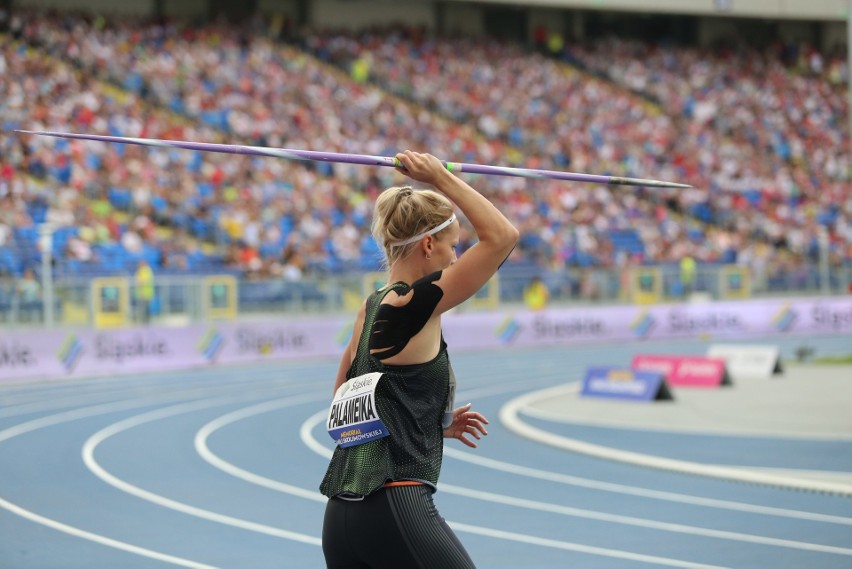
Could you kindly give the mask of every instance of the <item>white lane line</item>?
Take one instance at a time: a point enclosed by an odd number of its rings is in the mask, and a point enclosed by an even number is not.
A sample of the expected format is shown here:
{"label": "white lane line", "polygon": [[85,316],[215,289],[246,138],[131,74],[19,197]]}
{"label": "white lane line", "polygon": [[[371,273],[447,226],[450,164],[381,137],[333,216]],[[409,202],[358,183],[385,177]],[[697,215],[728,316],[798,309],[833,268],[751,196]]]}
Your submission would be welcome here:
{"label": "white lane line", "polygon": [[175,565],[197,569],[216,569],[215,566],[208,565],[144,548],[80,529],[37,514],[0,498],[0,507],[28,520],[66,534],[130,553]]}
{"label": "white lane line", "polygon": [[[224,460],[210,450],[207,441],[214,432],[230,424],[249,417],[279,409],[288,405],[286,400],[267,402],[237,410],[217,418],[204,425],[196,434],[194,441],[195,449],[202,458],[215,467],[235,477],[253,484],[314,501],[325,503],[328,499],[316,490],[311,491],[259,475],[238,467]],[[324,397],[316,399],[329,399],[326,395]]]}
{"label": "white lane line", "polygon": [[500,539],[588,554],[675,567],[694,569],[705,569],[718,568],[719,566],[709,565],[617,550],[602,548],[569,542],[555,540],[534,536],[454,522],[447,522],[454,530]]}
{"label": "white lane line", "polygon": [[[0,409],[0,418],[5,418],[56,410],[63,409],[78,408],[79,404],[90,405],[97,403],[107,403],[111,401],[127,401],[150,394],[150,389],[143,386],[130,389],[108,391],[103,391],[59,397],[7,407]],[[202,395],[223,390],[219,387],[213,388],[206,386],[195,386],[194,392]],[[185,384],[174,390],[182,393],[187,393],[191,386]],[[232,387],[229,391],[233,391]]]}
{"label": "white lane line", "polygon": [[[80,404],[92,404],[119,399],[126,400],[131,398],[151,394],[152,383],[134,384],[135,376],[123,380],[110,380],[110,384],[101,386],[101,389],[84,389],[92,386],[87,383],[72,386],[52,384],[46,385],[44,390],[37,392],[38,397],[19,403],[10,403],[0,400],[0,418],[12,417],[45,411],[74,407]],[[160,397],[176,392],[185,393],[190,390],[213,396],[218,393],[232,393],[235,387],[242,391],[253,389],[268,389],[276,387],[292,387],[298,385],[310,385],[306,382],[298,383],[291,379],[282,379],[280,375],[230,379],[233,374],[230,370],[227,374],[221,372],[216,374],[210,373],[188,381],[173,380],[167,376],[155,379],[153,387],[157,389]],[[124,386],[117,384],[118,381],[125,382]]]}
{"label": "white lane line", "polygon": [[593,520],[702,537],[706,537],[815,552],[852,556],[852,549],[735,532],[657,521],[646,518],[639,518],[570,507],[498,494],[445,484],[440,484],[440,490],[470,498],[527,509]]}
{"label": "white lane line", "polygon": [[[566,416],[562,413],[551,410],[532,407],[527,407],[522,410],[523,414],[532,417],[545,421],[561,424],[626,429],[636,429],[640,431],[713,436],[734,439],[746,438],[751,439],[756,438],[783,441],[821,441],[825,442],[852,441],[852,434],[845,432],[797,432],[766,429],[729,427],[724,424],[720,424],[715,427],[678,425],[670,423],[640,423],[607,415],[577,419]],[[576,389],[571,391],[579,391],[581,385],[577,385]]]}
{"label": "white lane line", "polygon": [[[726,510],[738,511],[770,516],[852,526],[852,518],[827,514],[765,506],[736,501],[724,500],[650,489],[635,486],[606,482],[544,470],[493,459],[445,446],[444,452],[446,456],[494,470],[502,471],[521,476],[563,484],[640,497]],[[303,432],[302,439],[313,451],[322,454],[328,449],[314,440],[309,430]]]}
{"label": "white lane line", "polygon": [[445,456],[491,469],[507,472],[520,476],[603,491],[660,500],[763,515],[852,526],[852,518],[818,513],[751,504],[742,502],[723,500],[657,490],[584,478],[525,466],[480,456],[456,449],[445,448]]}
{"label": "white lane line", "polygon": [[[543,538],[536,536],[453,522],[448,522],[451,526],[459,531],[535,545],[634,561],[652,563],[665,566],[692,569],[721,569],[720,566],[702,564],[617,550],[598,548],[570,542]],[[210,463],[215,466],[226,465],[225,471],[236,477],[267,488],[317,501],[318,494],[249,472],[225,461],[211,452],[206,442],[207,438],[220,428],[239,420],[274,410],[276,406],[271,405],[257,405],[233,412],[216,419],[205,425],[196,436],[196,448],[205,449],[203,456],[215,456],[215,460]],[[331,457],[331,451],[314,440],[305,422],[300,429],[302,440],[312,449],[327,457]],[[315,419],[314,426],[325,418],[327,412],[323,410],[308,420]],[[325,496],[319,496],[320,501],[326,502]]]}
{"label": "white lane line", "polygon": [[[108,393],[125,393],[131,389],[141,380],[146,378],[140,376],[124,376],[116,378],[85,378],[63,379],[27,384],[27,391],[19,393],[7,392],[0,397],[0,407],[8,407],[52,400],[60,400],[82,396],[90,396]],[[199,386],[193,384],[202,384],[201,377],[191,381],[161,380],[163,385],[173,384],[185,387]],[[210,383],[206,379],[203,383]]]}
{"label": "white lane line", "polygon": [[557,448],[600,458],[641,466],[720,479],[751,483],[846,496],[852,496],[852,485],[840,483],[803,479],[790,476],[773,475],[737,468],[672,459],[606,447],[555,434],[528,424],[520,418],[521,410],[533,404],[535,400],[560,396],[577,386],[570,385],[546,389],[541,391],[529,393],[511,400],[501,408],[499,416],[501,421],[508,430],[522,437]]}
{"label": "white lane line", "polygon": [[[521,476],[575,486],[616,493],[666,501],[696,505],[713,508],[752,513],[763,515],[852,526],[852,518],[826,514],[758,505],[742,502],[709,498],[672,492],[653,490],[635,486],[606,482],[538,469],[488,458],[467,451],[446,447],[443,452],[447,456],[491,469],[502,471]],[[480,394],[488,396],[494,393],[483,386],[475,391],[466,391],[466,397],[471,398]],[[504,389],[500,392],[515,391]],[[579,383],[575,389],[579,390]]]}
{"label": "white lane line", "polygon": [[[28,421],[0,431],[0,443],[30,432],[80,419],[138,408],[170,401],[185,399],[191,395],[203,393],[210,394],[210,387],[201,389],[194,389],[171,393],[168,397],[154,397],[117,401],[90,406]],[[194,568],[204,569],[213,567],[189,560],[186,560],[86,531],[33,512],[0,497],[0,507],[14,514],[49,528],[86,540],[132,553]],[[246,394],[241,392],[240,397],[232,398],[231,402],[246,399]],[[260,397],[259,393],[253,397]]]}
{"label": "white lane line", "polygon": [[[173,416],[219,405],[221,402],[202,401],[192,403],[182,404],[145,413],[117,422],[97,432],[86,441],[82,450],[83,462],[96,476],[108,484],[124,492],[163,507],[196,517],[245,530],[313,545],[321,545],[321,539],[314,536],[286,530],[214,512],[186,504],[143,489],[126,482],[106,471],[94,458],[94,452],[100,443],[117,434],[140,425]],[[287,397],[290,406],[326,398],[305,394],[298,396]]]}
{"label": "white lane line", "polygon": [[[143,400],[132,399],[115,402],[110,402],[67,411],[17,424],[0,432],[0,442],[43,428],[94,416],[144,407],[144,406],[156,404],[157,400],[151,399]],[[175,397],[179,399],[183,397]]]}
{"label": "white lane line", "polygon": [[[126,394],[132,389],[150,392],[153,387],[161,393],[173,389],[200,388],[214,384],[218,387],[236,386],[251,387],[267,387],[275,382],[295,383],[293,379],[282,378],[282,373],[286,373],[288,378],[304,377],[304,370],[314,371],[322,366],[304,366],[283,368],[266,365],[258,373],[242,374],[236,379],[232,379],[236,375],[232,366],[221,366],[217,368],[180,370],[173,372],[164,372],[153,377],[149,374],[139,375],[128,375],[112,378],[101,376],[75,378],[25,384],[26,391],[19,393],[14,392],[12,386],[0,385],[0,417],[4,410],[11,407],[36,403],[44,403],[51,399],[60,401],[109,393]],[[143,386],[135,387],[141,381]]]}
{"label": "white lane line", "polygon": [[[234,387],[241,387],[236,383],[235,385],[222,388],[208,386],[174,391],[165,396],[141,398],[134,397],[70,410],[20,423],[0,431],[0,442],[28,432],[51,426],[84,418],[159,404],[185,399],[190,399],[200,396],[210,397],[222,393],[232,393]],[[310,386],[311,382],[303,382],[282,385],[266,389],[255,388],[255,392],[261,393],[282,388],[290,388]],[[241,399],[250,398],[257,398],[251,392],[240,388],[239,397],[231,397],[230,402],[237,402]]]}
{"label": "white lane line", "polygon": [[[698,536],[817,552],[852,556],[852,549],[840,547],[767,537],[763,536],[703,528],[689,525],[660,522],[644,518],[638,518],[570,507],[477,490],[444,483],[440,483],[439,490],[474,499],[534,510],[581,518]],[[317,441],[312,434],[317,425],[326,419],[326,411],[320,411],[304,422],[300,431],[300,436],[307,446],[330,459],[332,451]]]}
{"label": "white lane line", "polygon": [[120,400],[126,400],[134,395],[126,390],[122,392],[108,393],[98,393],[97,396],[85,395],[70,396],[20,404],[13,406],[3,407],[0,411],[0,418],[6,418],[61,409],[76,408],[79,404],[89,405],[99,402],[106,402]]}

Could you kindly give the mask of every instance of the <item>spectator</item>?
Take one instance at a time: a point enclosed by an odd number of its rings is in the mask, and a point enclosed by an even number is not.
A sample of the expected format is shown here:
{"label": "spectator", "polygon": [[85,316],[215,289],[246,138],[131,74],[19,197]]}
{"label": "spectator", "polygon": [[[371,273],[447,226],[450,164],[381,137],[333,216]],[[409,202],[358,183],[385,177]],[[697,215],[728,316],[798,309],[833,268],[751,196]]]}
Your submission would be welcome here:
{"label": "spectator", "polygon": [[288,246],[283,253],[283,258],[282,277],[288,281],[300,281],[304,275],[305,267],[305,262],[296,248],[292,246]]}
{"label": "spectator", "polygon": [[145,324],[149,323],[151,316],[154,311],[155,290],[154,279],[154,274],[152,269],[146,260],[140,259],[137,263],[137,268],[134,275],[134,287],[138,322]]}
{"label": "spectator", "polygon": [[679,282],[681,286],[681,295],[685,298],[689,298],[694,289],[696,273],[696,262],[691,256],[686,255],[680,260],[679,271]]}
{"label": "spectator", "polygon": [[32,269],[26,268],[22,276],[15,284],[15,290],[17,294],[20,311],[26,320],[32,319],[33,313],[37,314],[41,312],[42,308],[42,290],[41,283],[36,279]]}
{"label": "spectator", "polygon": [[525,289],[523,294],[525,303],[527,307],[533,310],[542,310],[547,305],[549,298],[549,290],[543,281],[540,276],[534,276]]}
{"label": "spectator", "polygon": [[16,290],[18,298],[22,305],[32,305],[41,301],[41,284],[36,278],[32,269],[27,268],[20,279],[16,282]]}
{"label": "spectator", "polygon": [[[418,103],[416,108],[369,85],[335,75],[304,54],[259,37],[243,43],[237,30],[209,25],[184,33],[177,24],[147,26],[117,19],[99,27],[79,18],[54,18],[24,13],[26,38],[39,50],[22,50],[0,39],[0,60],[13,80],[0,83],[3,119],[40,127],[166,138],[230,141],[382,154],[402,146],[429,148],[446,157],[489,163],[664,178],[694,183],[695,191],[612,192],[604,187],[509,178],[495,179],[492,199],[517,220],[523,235],[509,262],[533,262],[552,268],[616,265],[626,253],[645,262],[676,263],[686,254],[699,263],[728,261],[744,254],[763,266],[778,263],[778,250],[804,257],[815,223],[827,226],[840,258],[848,262],[852,233],[844,96],[833,85],[837,59],[802,45],[788,66],[781,51],[710,50],[609,40],[567,47],[586,68],[608,74],[611,81],[601,81],[513,44],[486,39],[448,39],[398,28],[389,32],[348,35],[313,32],[304,44],[345,67],[358,58],[369,58],[369,79]],[[269,256],[292,242],[305,260],[305,271],[356,266],[372,200],[391,174],[367,168],[290,162],[36,138],[1,140],[0,197],[9,196],[7,225],[14,229],[32,224],[31,209],[37,193],[26,173],[42,176],[63,188],[47,212],[59,221],[87,206],[79,200],[89,197],[101,220],[79,231],[90,244],[120,241],[125,228],[110,220],[112,209],[186,229],[191,237],[222,247],[241,238],[255,254],[239,257],[234,267],[262,276],[270,272]],[[129,97],[114,98],[91,77],[110,77],[128,90]],[[611,236],[624,229],[636,232],[641,251],[626,249]],[[771,244],[759,258],[749,252],[758,241]],[[182,114],[183,120],[155,109],[152,103]],[[139,234],[146,245],[155,245],[152,231]],[[426,107],[451,118],[427,116]]]}

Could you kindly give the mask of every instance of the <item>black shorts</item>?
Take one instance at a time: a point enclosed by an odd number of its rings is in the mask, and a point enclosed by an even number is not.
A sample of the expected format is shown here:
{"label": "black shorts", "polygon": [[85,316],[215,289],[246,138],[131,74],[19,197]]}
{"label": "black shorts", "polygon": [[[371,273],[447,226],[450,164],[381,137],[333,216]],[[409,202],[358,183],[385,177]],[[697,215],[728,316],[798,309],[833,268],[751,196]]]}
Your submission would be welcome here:
{"label": "black shorts", "polygon": [[328,569],[475,569],[474,564],[462,545],[434,506],[431,487],[427,485],[385,487],[360,500],[355,501],[333,498],[328,501],[323,525],[322,545]]}

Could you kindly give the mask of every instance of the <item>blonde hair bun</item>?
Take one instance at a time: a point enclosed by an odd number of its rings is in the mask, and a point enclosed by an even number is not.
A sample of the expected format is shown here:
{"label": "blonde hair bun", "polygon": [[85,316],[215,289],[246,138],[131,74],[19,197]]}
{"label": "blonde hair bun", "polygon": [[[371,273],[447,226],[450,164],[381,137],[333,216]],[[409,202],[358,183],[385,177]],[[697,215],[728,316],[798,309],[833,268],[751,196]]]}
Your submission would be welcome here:
{"label": "blonde hair bun", "polygon": [[[433,190],[415,190],[410,186],[390,187],[380,194],[375,202],[372,232],[375,240],[382,245],[388,267],[408,252],[410,246],[392,247],[389,244],[402,242],[436,227],[453,215],[453,207],[448,198]],[[435,236],[439,238],[442,231]]]}

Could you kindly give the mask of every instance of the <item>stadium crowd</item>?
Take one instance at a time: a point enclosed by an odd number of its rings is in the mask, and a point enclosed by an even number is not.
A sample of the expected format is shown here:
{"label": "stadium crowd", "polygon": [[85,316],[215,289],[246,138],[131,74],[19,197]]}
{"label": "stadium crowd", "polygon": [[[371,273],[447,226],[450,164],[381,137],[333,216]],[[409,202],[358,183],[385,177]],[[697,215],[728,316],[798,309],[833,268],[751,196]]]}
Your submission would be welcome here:
{"label": "stadium crowd", "polygon": [[[760,224],[768,229],[773,240],[788,233],[793,248],[801,252],[813,234],[814,222],[834,228],[837,241],[849,243],[852,236],[852,209],[850,183],[847,65],[845,55],[824,56],[812,47],[778,44],[763,52],[752,48],[708,50],[647,44],[611,39],[573,50],[572,56],[587,68],[605,74],[617,83],[653,99],[680,116],[696,133],[686,139],[690,144],[705,136],[710,147],[722,149],[728,140],[733,145],[715,168],[719,175],[712,182],[720,188],[741,195],[763,215]],[[805,227],[805,234],[789,233],[789,227]]]}
{"label": "stadium crowd", "polygon": [[[453,39],[435,40],[416,33],[378,31],[356,35],[327,34],[310,37],[306,43],[315,54],[350,68],[366,62],[371,76],[383,86],[464,121],[478,120],[482,132],[508,140],[527,154],[556,157],[557,165],[643,177],[663,176],[695,185],[698,191],[653,192],[689,215],[729,231],[717,235],[725,244],[734,238],[737,252],[748,242],[763,240],[801,255],[815,257],[820,225],[828,227],[838,255],[849,257],[852,240],[852,197],[849,190],[849,145],[845,79],[835,57],[827,66],[809,49],[805,71],[798,60],[785,66],[785,52],[761,52],[753,48],[704,50],[613,40],[567,45],[557,64],[520,48],[487,40]],[[607,83],[565,69],[563,60],[607,78]],[[654,101],[653,108],[627,96],[630,92],[641,94],[641,101]],[[620,91],[608,87],[610,82],[624,88]]]}
{"label": "stadium crowd", "polygon": [[[516,221],[523,236],[510,261],[552,268],[676,262],[688,255],[702,262],[743,262],[765,270],[769,265],[789,269],[815,257],[820,226],[828,229],[833,262],[852,262],[852,197],[848,181],[845,84],[832,63],[803,73],[773,53],[717,53],[608,41],[590,47],[569,45],[562,61],[494,40],[435,38],[408,29],[351,35],[315,32],[298,37],[297,48],[277,42],[264,30],[216,26],[192,27],[30,13],[0,41],[0,118],[5,129],[59,130],[128,136],[250,144],[389,156],[403,148],[424,149],[449,160],[664,179],[694,184],[695,190],[610,189],[598,185],[490,177],[473,182]],[[56,229],[57,267],[69,273],[128,270],[142,256],[158,271],[220,271],[224,266],[251,277],[276,276],[297,279],[302,272],[378,268],[377,248],[369,233],[371,202],[382,188],[401,181],[391,169],[157,149],[29,136],[4,136],[0,144],[0,270],[20,274],[35,257],[36,224],[48,220]]]}

